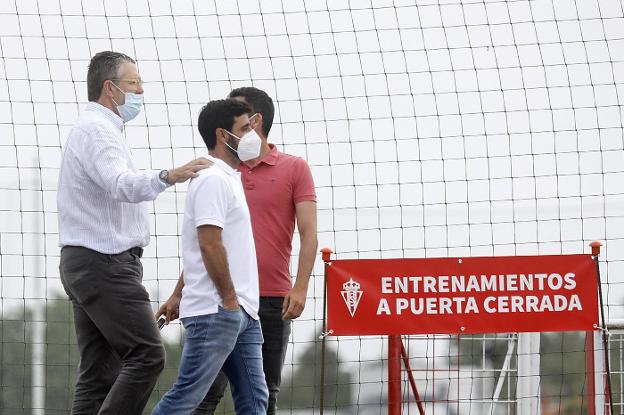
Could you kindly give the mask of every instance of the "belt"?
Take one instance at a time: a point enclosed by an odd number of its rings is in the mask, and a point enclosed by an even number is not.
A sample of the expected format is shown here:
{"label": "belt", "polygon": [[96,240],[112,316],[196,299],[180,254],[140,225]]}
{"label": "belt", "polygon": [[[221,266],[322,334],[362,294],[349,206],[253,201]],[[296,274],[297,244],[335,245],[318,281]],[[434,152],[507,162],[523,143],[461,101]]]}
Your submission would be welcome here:
{"label": "belt", "polygon": [[109,257],[121,255],[128,253],[135,255],[140,258],[142,257],[144,250],[142,247],[134,247],[122,252],[115,254],[103,254],[97,251],[81,246],[68,246],[70,245],[61,247],[61,252],[67,248],[72,249],[78,249],[85,250],[94,254],[99,255],[103,255]]}

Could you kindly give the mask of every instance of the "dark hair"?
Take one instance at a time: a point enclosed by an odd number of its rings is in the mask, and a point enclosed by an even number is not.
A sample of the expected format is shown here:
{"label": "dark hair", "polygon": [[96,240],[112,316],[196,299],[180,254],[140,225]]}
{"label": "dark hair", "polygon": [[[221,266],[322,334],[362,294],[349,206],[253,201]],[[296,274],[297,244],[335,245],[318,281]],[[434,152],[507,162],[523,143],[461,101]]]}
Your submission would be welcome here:
{"label": "dark hair", "polygon": [[216,100],[208,102],[202,109],[198,118],[198,129],[208,149],[211,150],[215,148],[216,144],[216,128],[222,128],[231,131],[234,122],[234,118],[244,114],[251,114],[252,110],[248,104],[232,99],[227,99],[223,100]]}
{"label": "dark hair", "polygon": [[93,56],[89,64],[87,78],[88,101],[97,101],[101,96],[103,85],[105,81],[117,78],[120,74],[119,72],[122,65],[127,62],[136,63],[132,58],[122,53],[110,51],[102,51]]}
{"label": "dark hair", "polygon": [[231,91],[228,96],[230,98],[242,97],[249,104],[253,111],[261,114],[263,119],[262,128],[264,135],[268,137],[268,135],[273,123],[275,110],[273,101],[269,95],[264,91],[254,87],[240,87]]}

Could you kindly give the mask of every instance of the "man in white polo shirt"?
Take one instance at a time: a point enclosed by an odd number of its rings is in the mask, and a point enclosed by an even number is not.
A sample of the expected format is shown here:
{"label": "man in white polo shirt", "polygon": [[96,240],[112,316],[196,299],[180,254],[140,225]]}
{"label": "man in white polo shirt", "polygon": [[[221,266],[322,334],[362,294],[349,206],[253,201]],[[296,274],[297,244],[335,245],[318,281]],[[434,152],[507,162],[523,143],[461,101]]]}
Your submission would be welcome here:
{"label": "man in white polo shirt", "polygon": [[249,117],[251,110],[247,104],[231,99],[208,102],[199,115],[198,128],[208,148],[213,167],[201,171],[188,187],[182,233],[184,274],[183,279],[184,286],[180,309],[180,318],[186,331],[178,379],[157,405],[152,414],[180,415],[190,414],[206,394],[221,367],[229,379],[237,414],[254,415],[266,414],[268,394],[262,364],[262,333],[258,319],[259,291],[257,263],[249,212],[237,167],[240,161],[258,157],[260,149],[260,139],[250,125]]}

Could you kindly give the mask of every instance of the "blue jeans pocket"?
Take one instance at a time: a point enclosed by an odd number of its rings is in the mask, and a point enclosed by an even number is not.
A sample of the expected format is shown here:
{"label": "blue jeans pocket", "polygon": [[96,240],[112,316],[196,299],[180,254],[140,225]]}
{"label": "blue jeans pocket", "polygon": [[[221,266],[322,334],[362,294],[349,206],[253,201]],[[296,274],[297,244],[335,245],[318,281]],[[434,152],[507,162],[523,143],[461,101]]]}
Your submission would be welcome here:
{"label": "blue jeans pocket", "polygon": [[216,338],[229,344],[229,339],[234,342],[238,334],[241,322],[241,310],[231,311],[219,307],[218,313],[183,318],[182,322],[186,332],[186,339],[204,340]]}
{"label": "blue jeans pocket", "polygon": [[240,315],[242,308],[238,307],[240,308],[236,310],[229,310],[219,305],[218,308],[218,313],[222,313],[226,315]]}
{"label": "blue jeans pocket", "polygon": [[206,318],[206,320],[208,316],[194,316],[181,319],[184,328],[186,332],[184,336],[188,339],[202,339],[207,337],[208,330],[209,326],[208,321],[202,321],[202,317]]}

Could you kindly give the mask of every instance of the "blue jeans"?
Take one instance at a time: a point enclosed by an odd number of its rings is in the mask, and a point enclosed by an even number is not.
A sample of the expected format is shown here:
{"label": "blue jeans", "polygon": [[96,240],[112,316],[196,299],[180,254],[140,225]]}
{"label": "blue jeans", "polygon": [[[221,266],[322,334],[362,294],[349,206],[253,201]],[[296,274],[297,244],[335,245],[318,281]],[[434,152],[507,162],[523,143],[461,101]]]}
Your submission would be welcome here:
{"label": "blue jeans", "polygon": [[248,415],[266,415],[268,395],[262,364],[262,347],[263,339],[259,321],[252,319],[242,308],[237,311],[229,311],[220,307],[218,313],[191,317],[181,319],[186,331],[178,378],[172,388],[165,394],[151,415],[188,415],[199,404],[208,391],[218,372],[222,368],[230,382],[236,413]]}
{"label": "blue jeans", "polygon": [[[284,297],[260,297],[259,314],[264,342],[262,347],[263,367],[266,381],[269,392],[267,415],[273,415],[277,413],[277,399],[280,389],[281,375],[291,330],[291,320],[282,320],[282,308]],[[228,380],[224,373],[220,372],[214,381],[207,395],[191,415],[213,415],[226,389]]]}

